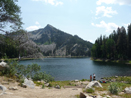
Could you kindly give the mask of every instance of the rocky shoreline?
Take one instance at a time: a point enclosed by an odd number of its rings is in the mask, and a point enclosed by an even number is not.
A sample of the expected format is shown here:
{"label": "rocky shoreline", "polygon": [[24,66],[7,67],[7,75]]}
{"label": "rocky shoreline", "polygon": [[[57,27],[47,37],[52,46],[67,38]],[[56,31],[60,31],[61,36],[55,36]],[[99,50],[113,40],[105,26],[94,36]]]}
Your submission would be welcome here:
{"label": "rocky shoreline", "polygon": [[[47,83],[43,81],[37,81],[33,83],[35,83],[35,87],[34,88],[28,87],[30,86],[24,87],[19,86],[19,82],[18,82],[14,79],[9,78],[2,76],[0,78],[0,96],[2,96],[2,98],[30,98],[28,97],[37,98],[131,98],[128,96],[131,96],[131,89],[129,81],[125,80],[128,79],[130,79],[131,77],[126,77],[128,76],[123,77],[117,76],[113,77],[103,78],[103,80],[109,80],[111,81],[106,81],[106,83],[100,83],[100,81],[94,81],[90,82],[86,80],[82,81],[83,80],[79,80],[69,81],[65,84],[63,85],[59,83],[62,83],[66,81],[56,81],[48,83]],[[117,94],[118,95],[111,94],[108,90],[108,88],[111,83],[118,83],[122,85],[122,91]],[[42,87],[44,83],[44,88],[42,88]],[[94,91],[89,91],[92,89]],[[122,80],[123,78],[123,81],[119,81]],[[4,90],[4,92],[1,91]]]}

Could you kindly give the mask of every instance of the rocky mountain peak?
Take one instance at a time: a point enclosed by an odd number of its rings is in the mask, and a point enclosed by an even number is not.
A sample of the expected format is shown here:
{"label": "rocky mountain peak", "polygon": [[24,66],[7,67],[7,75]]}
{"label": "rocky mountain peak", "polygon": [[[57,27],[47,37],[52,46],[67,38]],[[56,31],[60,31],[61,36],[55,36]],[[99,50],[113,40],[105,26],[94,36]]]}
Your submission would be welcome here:
{"label": "rocky mountain peak", "polygon": [[44,28],[47,29],[56,29],[56,28],[49,24],[46,24],[48,25]]}

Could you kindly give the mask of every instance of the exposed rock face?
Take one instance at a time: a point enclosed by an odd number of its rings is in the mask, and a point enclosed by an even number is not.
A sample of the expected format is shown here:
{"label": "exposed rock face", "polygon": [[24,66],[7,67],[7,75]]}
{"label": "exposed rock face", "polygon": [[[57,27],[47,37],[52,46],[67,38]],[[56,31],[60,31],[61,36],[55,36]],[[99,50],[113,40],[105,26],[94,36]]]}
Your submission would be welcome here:
{"label": "exposed rock face", "polygon": [[39,45],[40,50],[42,51],[45,56],[50,56],[48,55],[55,56],[70,56],[68,55],[77,56],[89,56],[90,54],[90,49],[91,49],[93,44],[87,41],[85,41],[79,37],[77,35],[73,36],[62,31],[50,25],[45,26],[47,27],[37,30],[33,31],[28,33],[28,37],[32,40]]}
{"label": "exposed rock face", "polygon": [[19,53],[21,57],[30,58],[42,58],[43,56],[43,54],[41,53],[39,45],[38,45],[33,41],[29,39],[28,34],[28,33],[20,31],[18,32],[12,33],[8,35],[10,37],[14,40],[19,43],[18,49],[19,47]]}

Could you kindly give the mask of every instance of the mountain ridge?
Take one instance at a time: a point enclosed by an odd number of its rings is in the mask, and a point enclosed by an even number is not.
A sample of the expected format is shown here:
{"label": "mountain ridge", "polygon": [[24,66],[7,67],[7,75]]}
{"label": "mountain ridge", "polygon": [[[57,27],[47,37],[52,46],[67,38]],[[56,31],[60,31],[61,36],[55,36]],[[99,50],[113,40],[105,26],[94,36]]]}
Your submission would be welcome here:
{"label": "mountain ridge", "polygon": [[29,38],[39,45],[40,45],[40,49],[43,53],[44,55],[49,56],[47,55],[64,56],[69,56],[67,55],[76,56],[90,56],[90,50],[93,44],[91,42],[87,41],[84,40],[77,35],[74,35],[74,36],[58,29],[53,26],[49,24],[46,24],[48,25],[44,28],[43,28],[33,31],[28,32]]}

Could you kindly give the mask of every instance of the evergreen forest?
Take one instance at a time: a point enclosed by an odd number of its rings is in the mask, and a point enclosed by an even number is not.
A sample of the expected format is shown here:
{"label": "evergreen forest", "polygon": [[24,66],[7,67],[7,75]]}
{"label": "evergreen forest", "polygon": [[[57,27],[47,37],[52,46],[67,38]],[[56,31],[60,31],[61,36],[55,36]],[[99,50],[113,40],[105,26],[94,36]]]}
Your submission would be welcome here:
{"label": "evergreen forest", "polygon": [[103,36],[102,35],[96,40],[94,45],[93,46],[91,50],[91,54],[94,59],[103,59],[118,60],[124,60],[131,59],[131,23],[129,26],[128,24],[127,31],[126,30],[123,26],[120,28],[118,27],[116,31],[114,29],[113,33],[110,34],[109,37]]}

